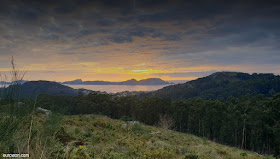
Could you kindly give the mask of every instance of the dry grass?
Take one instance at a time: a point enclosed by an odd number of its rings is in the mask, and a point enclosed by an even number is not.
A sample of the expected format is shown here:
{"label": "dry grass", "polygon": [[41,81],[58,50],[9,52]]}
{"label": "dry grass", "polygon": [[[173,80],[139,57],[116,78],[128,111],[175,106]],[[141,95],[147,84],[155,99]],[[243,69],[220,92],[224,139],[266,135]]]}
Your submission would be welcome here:
{"label": "dry grass", "polygon": [[[177,158],[196,159],[194,158],[205,159],[262,159],[266,157],[250,152],[222,145],[191,135],[141,124],[137,124],[133,125],[120,120],[114,120],[107,117],[94,115],[78,115],[74,116],[64,116],[61,125],[54,134],[53,134],[45,145],[43,141],[32,142],[38,146],[35,150],[33,145],[33,150],[30,154],[31,158],[112,158],[159,158],[164,159]],[[149,134],[152,132],[157,132],[158,130],[162,134]]]}

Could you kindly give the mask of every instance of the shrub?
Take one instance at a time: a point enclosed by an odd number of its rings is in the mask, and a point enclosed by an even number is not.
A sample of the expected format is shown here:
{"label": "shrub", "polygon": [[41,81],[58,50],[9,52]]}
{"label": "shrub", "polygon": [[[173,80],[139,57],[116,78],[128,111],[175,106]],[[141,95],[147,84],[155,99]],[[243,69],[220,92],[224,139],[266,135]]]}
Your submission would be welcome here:
{"label": "shrub", "polygon": [[107,124],[99,120],[98,120],[94,122],[93,125],[94,127],[98,127],[103,128],[107,127]]}
{"label": "shrub", "polygon": [[248,156],[246,152],[242,152],[241,154],[240,152],[240,156],[244,156],[242,157]]}
{"label": "shrub", "polygon": [[144,154],[144,157],[147,158],[154,158],[167,159],[174,158],[174,154],[175,152],[171,149],[166,149],[161,147],[161,148],[156,149],[152,150],[149,151]]}
{"label": "shrub", "polygon": [[51,136],[57,131],[59,130],[61,122],[62,116],[59,114],[51,114],[47,119],[45,123],[44,135],[46,136],[50,135]]}
{"label": "shrub", "polygon": [[133,121],[136,120],[132,117],[128,116],[123,116],[119,119],[125,121]]}
{"label": "shrub", "polygon": [[107,124],[106,127],[107,129],[112,130],[113,130],[113,126],[111,124]]}
{"label": "shrub", "polygon": [[103,154],[102,154],[101,158],[104,159],[112,159],[125,158],[125,155],[121,153],[115,152],[114,152],[110,151],[112,152],[107,152]]}
{"label": "shrub", "polygon": [[59,131],[56,132],[55,136],[61,143],[66,144],[74,139],[74,138],[67,133],[62,126]]}
{"label": "shrub", "polygon": [[227,152],[223,150],[218,149],[216,150],[218,154],[223,156],[228,154],[227,153]]}
{"label": "shrub", "polygon": [[161,113],[159,116],[159,124],[158,122],[159,127],[163,128],[164,129],[170,129],[174,124],[175,123],[172,117],[166,114],[162,115]]}
{"label": "shrub", "polygon": [[135,133],[137,133],[142,134],[146,132],[146,130],[139,124],[134,124],[131,128],[131,130]]}
{"label": "shrub", "polygon": [[209,142],[207,138],[205,137],[202,138],[203,142],[204,146],[205,145],[209,144]]}
{"label": "shrub", "polygon": [[194,154],[186,154],[184,158],[185,159],[198,159],[198,155]]}
{"label": "shrub", "polygon": [[87,138],[93,137],[92,136],[92,132],[90,131],[85,132],[87,133],[83,133],[83,136]]}
{"label": "shrub", "polygon": [[80,128],[76,128],[74,129],[75,133],[75,134],[79,134],[81,131],[81,129]]}

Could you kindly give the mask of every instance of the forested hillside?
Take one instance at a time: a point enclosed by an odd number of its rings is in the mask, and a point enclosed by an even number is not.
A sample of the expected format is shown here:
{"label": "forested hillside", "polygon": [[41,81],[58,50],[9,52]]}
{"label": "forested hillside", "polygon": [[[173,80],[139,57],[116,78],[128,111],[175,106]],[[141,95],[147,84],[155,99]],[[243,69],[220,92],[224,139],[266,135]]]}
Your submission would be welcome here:
{"label": "forested hillside", "polygon": [[235,97],[239,97],[248,94],[255,95],[262,94],[266,96],[272,96],[276,94],[276,92],[280,92],[280,76],[276,76],[272,74],[257,74],[255,73],[251,75],[246,73],[234,72],[218,72],[209,76],[201,78],[181,84],[174,85],[165,87],[159,90],[149,93],[145,93],[141,94],[142,97],[149,96],[163,97],[174,99],[176,100],[181,99],[186,99],[198,97],[205,99],[217,99],[226,98],[231,96]]}

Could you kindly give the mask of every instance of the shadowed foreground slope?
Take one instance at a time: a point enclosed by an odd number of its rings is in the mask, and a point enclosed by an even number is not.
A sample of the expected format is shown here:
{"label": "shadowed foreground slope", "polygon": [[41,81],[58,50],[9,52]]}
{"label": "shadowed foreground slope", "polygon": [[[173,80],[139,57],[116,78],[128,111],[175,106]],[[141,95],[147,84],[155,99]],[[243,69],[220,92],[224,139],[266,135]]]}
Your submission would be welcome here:
{"label": "shadowed foreground slope", "polygon": [[[49,137],[43,153],[30,153],[31,157],[34,158],[40,157],[35,155],[41,155],[45,158],[114,158],[118,159],[123,158],[160,158],[164,159],[179,158],[193,159],[202,158],[206,159],[211,158],[220,159],[224,158],[229,159],[249,159],[247,158],[257,159],[266,158],[251,152],[240,150],[239,149],[225,146],[212,142],[208,140],[191,135],[140,124],[126,122],[119,120],[114,120],[104,116],[90,115],[77,115],[75,116],[63,116],[60,124],[56,126],[56,131]],[[36,127],[39,129],[36,131],[40,132],[41,126],[39,126],[45,122],[42,120],[37,120]]]}

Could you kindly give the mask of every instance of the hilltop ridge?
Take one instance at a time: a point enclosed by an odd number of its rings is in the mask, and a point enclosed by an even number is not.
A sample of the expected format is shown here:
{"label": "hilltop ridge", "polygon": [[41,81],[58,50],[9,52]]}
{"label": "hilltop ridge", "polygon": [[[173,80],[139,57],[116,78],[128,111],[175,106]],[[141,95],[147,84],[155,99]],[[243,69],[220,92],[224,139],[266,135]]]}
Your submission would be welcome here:
{"label": "hilltop ridge", "polygon": [[237,97],[242,96],[248,94],[254,95],[263,94],[266,96],[272,96],[279,92],[280,92],[280,76],[269,73],[255,73],[251,74],[239,72],[217,72],[208,76],[196,79],[196,80],[189,81],[185,83],[168,86],[164,87],[161,89],[152,92],[146,93],[141,94],[142,97],[149,96],[165,97],[177,100],[180,99],[186,99],[198,97],[205,99],[213,99],[226,98],[232,96]]}
{"label": "hilltop ridge", "polygon": [[24,97],[29,97],[34,98],[39,95],[43,93],[45,93],[51,95],[70,96],[76,96],[80,94],[96,93],[97,91],[88,90],[84,89],[75,89],[68,86],[63,85],[57,82],[47,81],[42,80],[38,81],[27,81],[22,84],[18,85],[9,86],[6,88],[4,88],[0,89],[1,91],[5,91],[5,89],[10,90],[8,89],[13,89],[14,87],[18,87],[19,94]]}

